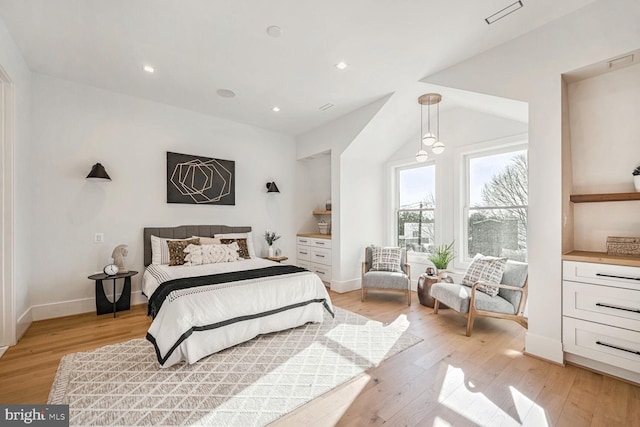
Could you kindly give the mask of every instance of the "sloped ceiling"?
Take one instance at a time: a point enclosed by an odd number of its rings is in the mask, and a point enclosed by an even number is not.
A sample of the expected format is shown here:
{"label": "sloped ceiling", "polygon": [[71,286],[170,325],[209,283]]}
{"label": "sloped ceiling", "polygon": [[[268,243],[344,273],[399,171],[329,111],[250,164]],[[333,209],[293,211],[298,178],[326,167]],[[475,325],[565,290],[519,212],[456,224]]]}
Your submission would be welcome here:
{"label": "sloped ceiling", "polygon": [[[524,8],[491,26],[483,19],[510,4],[511,0],[455,1],[429,0],[327,0],[315,2],[296,0],[187,0],[0,0],[0,15],[33,71],[290,134],[299,134],[319,126],[384,96],[412,85],[423,77],[527,32],[589,3],[594,0],[524,0]],[[265,29],[272,25],[280,26],[283,34],[276,38],[268,36]],[[234,98],[222,98],[215,93],[219,89],[231,89],[237,94]],[[343,60],[350,66],[342,72],[333,66]],[[152,65],[157,70],[152,75],[142,70],[144,64]],[[327,111],[320,111],[319,107],[328,103],[335,105]],[[277,113],[270,110],[275,104],[282,109]]]}

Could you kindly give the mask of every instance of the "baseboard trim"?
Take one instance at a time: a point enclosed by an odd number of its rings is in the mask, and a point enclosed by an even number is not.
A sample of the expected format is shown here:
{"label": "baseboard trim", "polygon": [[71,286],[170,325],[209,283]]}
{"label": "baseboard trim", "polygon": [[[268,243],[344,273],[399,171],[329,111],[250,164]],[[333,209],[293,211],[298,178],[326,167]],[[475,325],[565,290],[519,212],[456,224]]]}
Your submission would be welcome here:
{"label": "baseboard trim", "polygon": [[[90,312],[95,312],[96,308],[95,298],[86,298],[84,299],[79,299],[45,304],[35,305],[29,308],[32,312],[32,320],[35,321],[55,318]],[[145,304],[148,301],[141,291],[133,291],[131,295],[131,305]]]}
{"label": "baseboard trim", "polygon": [[564,354],[561,341],[538,335],[532,334],[531,332],[527,332],[525,339],[525,353],[532,356],[558,364],[564,364]]}
{"label": "baseboard trim", "polygon": [[19,341],[31,325],[33,322],[33,312],[32,307],[29,307],[17,321],[16,326],[16,341]]}
{"label": "baseboard trim", "polygon": [[0,359],[4,353],[5,353],[8,348],[9,347],[0,347]]}
{"label": "baseboard trim", "polygon": [[598,361],[583,357],[578,355],[567,353],[565,356],[567,363],[576,366],[580,367],[599,374],[607,375],[637,386],[640,382],[640,373],[638,373],[600,362]]}
{"label": "baseboard trim", "polygon": [[361,288],[361,280],[362,279],[359,278],[341,282],[336,281],[332,281],[330,289],[335,292],[342,293],[350,292]]}

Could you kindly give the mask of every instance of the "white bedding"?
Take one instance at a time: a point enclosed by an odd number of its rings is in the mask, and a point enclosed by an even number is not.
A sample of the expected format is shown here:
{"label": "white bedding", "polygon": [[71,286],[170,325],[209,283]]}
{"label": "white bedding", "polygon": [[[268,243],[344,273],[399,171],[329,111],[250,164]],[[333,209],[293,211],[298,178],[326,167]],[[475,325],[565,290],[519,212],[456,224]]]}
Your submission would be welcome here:
{"label": "white bedding", "polygon": [[[316,274],[305,272],[237,281],[224,284],[202,286],[174,291],[166,298],[148,331],[147,338],[154,343],[161,367],[169,367],[181,361],[193,363],[205,356],[253,338],[257,335],[296,327],[309,322],[322,322],[324,309],[334,312],[331,301],[324,285]],[[254,258],[237,262],[191,266],[150,265],[143,275],[143,292],[151,297],[162,282],[178,278],[200,276],[274,266],[279,264],[268,260]]]}

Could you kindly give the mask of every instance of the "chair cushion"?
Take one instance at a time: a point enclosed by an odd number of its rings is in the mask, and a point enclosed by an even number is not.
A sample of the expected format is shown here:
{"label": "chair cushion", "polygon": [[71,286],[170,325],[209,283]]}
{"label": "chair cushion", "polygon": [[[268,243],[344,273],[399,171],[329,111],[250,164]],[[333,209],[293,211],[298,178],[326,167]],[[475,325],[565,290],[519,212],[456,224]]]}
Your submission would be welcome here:
{"label": "chair cushion", "polygon": [[387,272],[370,270],[362,276],[362,286],[365,288],[379,288],[392,289],[407,290],[409,285],[407,275],[401,272]]}
{"label": "chair cushion", "polygon": [[[467,270],[460,284],[471,287],[477,282],[482,281],[496,283],[501,283],[502,278],[505,266],[507,262],[507,258],[501,258],[486,256],[481,255],[483,254],[477,254],[474,258],[471,264]],[[494,296],[498,295],[499,291],[499,288],[487,285],[479,285],[477,289],[482,292]]]}
{"label": "chair cushion", "polygon": [[[523,287],[526,281],[528,274],[528,264],[526,263],[509,260],[506,264],[501,283],[507,285],[521,287]],[[511,303],[516,309],[519,305],[522,297],[522,292],[505,289],[500,289],[498,295]]]}
{"label": "chair cushion", "polygon": [[374,247],[372,251],[372,270],[381,271],[402,272],[400,264],[401,262],[401,248],[397,247]]}
{"label": "chair cushion", "polygon": [[[430,292],[433,298],[461,313],[468,313],[471,296],[471,288],[460,284],[439,282],[431,286]],[[508,314],[515,314],[515,308],[511,303],[499,296],[493,297],[481,292],[476,292],[475,305],[476,309]]]}

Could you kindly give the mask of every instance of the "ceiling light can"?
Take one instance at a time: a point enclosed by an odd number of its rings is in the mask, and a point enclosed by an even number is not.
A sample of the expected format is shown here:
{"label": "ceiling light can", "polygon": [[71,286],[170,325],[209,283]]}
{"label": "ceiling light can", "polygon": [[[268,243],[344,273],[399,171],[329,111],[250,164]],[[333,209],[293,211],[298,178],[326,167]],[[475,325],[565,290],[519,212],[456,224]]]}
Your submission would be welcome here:
{"label": "ceiling light can", "polygon": [[218,96],[225,98],[232,98],[236,96],[235,92],[231,90],[227,89],[218,89],[216,92]]}
{"label": "ceiling light can", "polygon": [[276,38],[280,37],[282,34],[282,29],[278,26],[272,25],[274,26],[271,26],[267,27],[266,32],[269,36]]}

